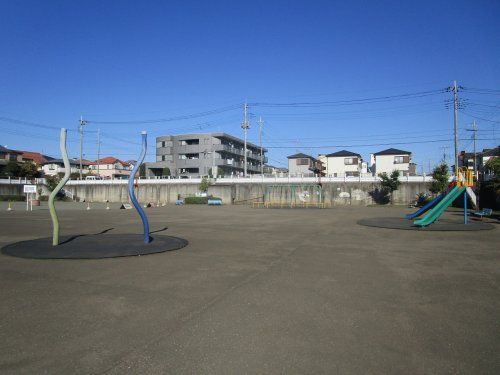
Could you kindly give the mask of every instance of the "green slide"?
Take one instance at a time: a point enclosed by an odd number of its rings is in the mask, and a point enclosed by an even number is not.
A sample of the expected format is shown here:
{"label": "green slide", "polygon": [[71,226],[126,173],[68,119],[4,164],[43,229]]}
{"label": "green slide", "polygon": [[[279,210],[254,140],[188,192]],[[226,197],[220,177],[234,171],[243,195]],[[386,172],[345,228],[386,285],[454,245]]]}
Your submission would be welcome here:
{"label": "green slide", "polygon": [[437,220],[446,210],[460,195],[464,193],[465,189],[464,187],[459,187],[455,186],[441,201],[422,218],[414,221],[413,224],[419,226],[427,226],[431,224]]}

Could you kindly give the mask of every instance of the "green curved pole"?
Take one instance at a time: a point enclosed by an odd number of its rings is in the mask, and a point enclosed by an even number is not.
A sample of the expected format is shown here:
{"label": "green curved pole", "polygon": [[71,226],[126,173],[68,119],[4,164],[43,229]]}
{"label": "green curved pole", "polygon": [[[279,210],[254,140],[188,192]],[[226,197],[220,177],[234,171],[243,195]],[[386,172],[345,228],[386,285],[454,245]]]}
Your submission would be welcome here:
{"label": "green curved pole", "polygon": [[53,225],[53,246],[57,246],[59,243],[59,222],[57,214],[55,209],[54,202],[55,197],[67,182],[70,177],[70,164],[66,148],[67,129],[61,127],[60,140],[60,149],[63,159],[65,169],[65,173],[62,179],[51,193],[48,200],[48,204]]}

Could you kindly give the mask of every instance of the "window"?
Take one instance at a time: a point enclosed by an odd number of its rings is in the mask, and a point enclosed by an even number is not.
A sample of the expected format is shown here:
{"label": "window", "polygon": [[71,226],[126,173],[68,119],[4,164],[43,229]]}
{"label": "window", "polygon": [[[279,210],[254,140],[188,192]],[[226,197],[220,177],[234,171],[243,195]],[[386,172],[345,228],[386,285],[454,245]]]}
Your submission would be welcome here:
{"label": "window", "polygon": [[17,161],[17,155],[15,154],[9,154],[9,160],[12,161]]}
{"label": "window", "polygon": [[300,158],[296,159],[296,165],[309,165],[309,159],[305,158]]}
{"label": "window", "polygon": [[199,143],[199,139],[189,139],[185,140],[180,140],[179,143],[181,146],[190,145],[198,145]]}
{"label": "window", "polygon": [[162,155],[161,158],[162,161],[165,161],[166,160],[165,155]]}
{"label": "window", "polygon": [[165,141],[162,141],[161,143],[161,147],[165,147]]}
{"label": "window", "polygon": [[351,158],[345,158],[344,160],[344,164],[347,165],[357,165],[358,163],[358,158],[354,157],[349,157]]}
{"label": "window", "polygon": [[394,159],[394,164],[400,164],[404,163],[404,157],[402,156],[395,156]]}

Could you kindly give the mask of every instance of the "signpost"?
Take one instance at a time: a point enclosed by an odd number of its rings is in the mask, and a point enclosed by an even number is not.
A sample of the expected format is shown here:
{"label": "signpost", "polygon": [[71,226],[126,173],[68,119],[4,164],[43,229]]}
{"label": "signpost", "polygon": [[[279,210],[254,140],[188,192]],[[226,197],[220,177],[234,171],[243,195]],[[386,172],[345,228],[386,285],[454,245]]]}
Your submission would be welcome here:
{"label": "signpost", "polygon": [[32,211],[33,204],[32,203],[32,198],[31,194],[36,194],[36,185],[24,185],[23,190],[26,195],[26,209],[27,211],[30,210]]}

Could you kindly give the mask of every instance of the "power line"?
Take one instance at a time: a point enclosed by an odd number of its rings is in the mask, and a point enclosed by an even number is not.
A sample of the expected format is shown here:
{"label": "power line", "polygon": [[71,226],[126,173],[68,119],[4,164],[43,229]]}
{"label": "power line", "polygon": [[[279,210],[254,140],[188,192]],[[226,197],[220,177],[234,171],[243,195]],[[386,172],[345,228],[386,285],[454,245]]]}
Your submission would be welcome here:
{"label": "power line", "polygon": [[468,116],[479,120],[495,123],[500,123],[500,121],[497,121],[489,119],[484,118],[477,116],[472,115],[464,111],[459,111],[462,113]]}
{"label": "power line", "polygon": [[[454,140],[447,138],[449,139],[429,140],[421,141],[399,142],[382,143],[362,144],[333,145],[309,146],[305,148],[315,149],[322,148],[333,148],[362,147],[381,146],[402,145],[419,144],[430,143],[449,142]],[[268,146],[265,148],[272,149],[293,149],[297,146]],[[479,140],[490,140],[487,138],[476,139]],[[464,140],[463,138],[459,140]]]}
{"label": "power line", "polygon": [[107,121],[87,120],[88,123],[99,124],[150,124],[167,122],[184,120],[196,118],[203,117],[211,115],[231,111],[240,108],[240,104],[234,105],[216,109],[202,112],[165,118],[152,119],[144,120],[133,120],[111,121]]}
{"label": "power line", "polygon": [[438,89],[440,90],[425,91],[413,93],[385,96],[373,97],[369,98],[355,99],[332,101],[310,102],[296,102],[284,103],[262,102],[249,103],[250,106],[269,107],[311,107],[334,106],[377,103],[398,100],[412,99],[417,98],[446,93],[446,89]]}

